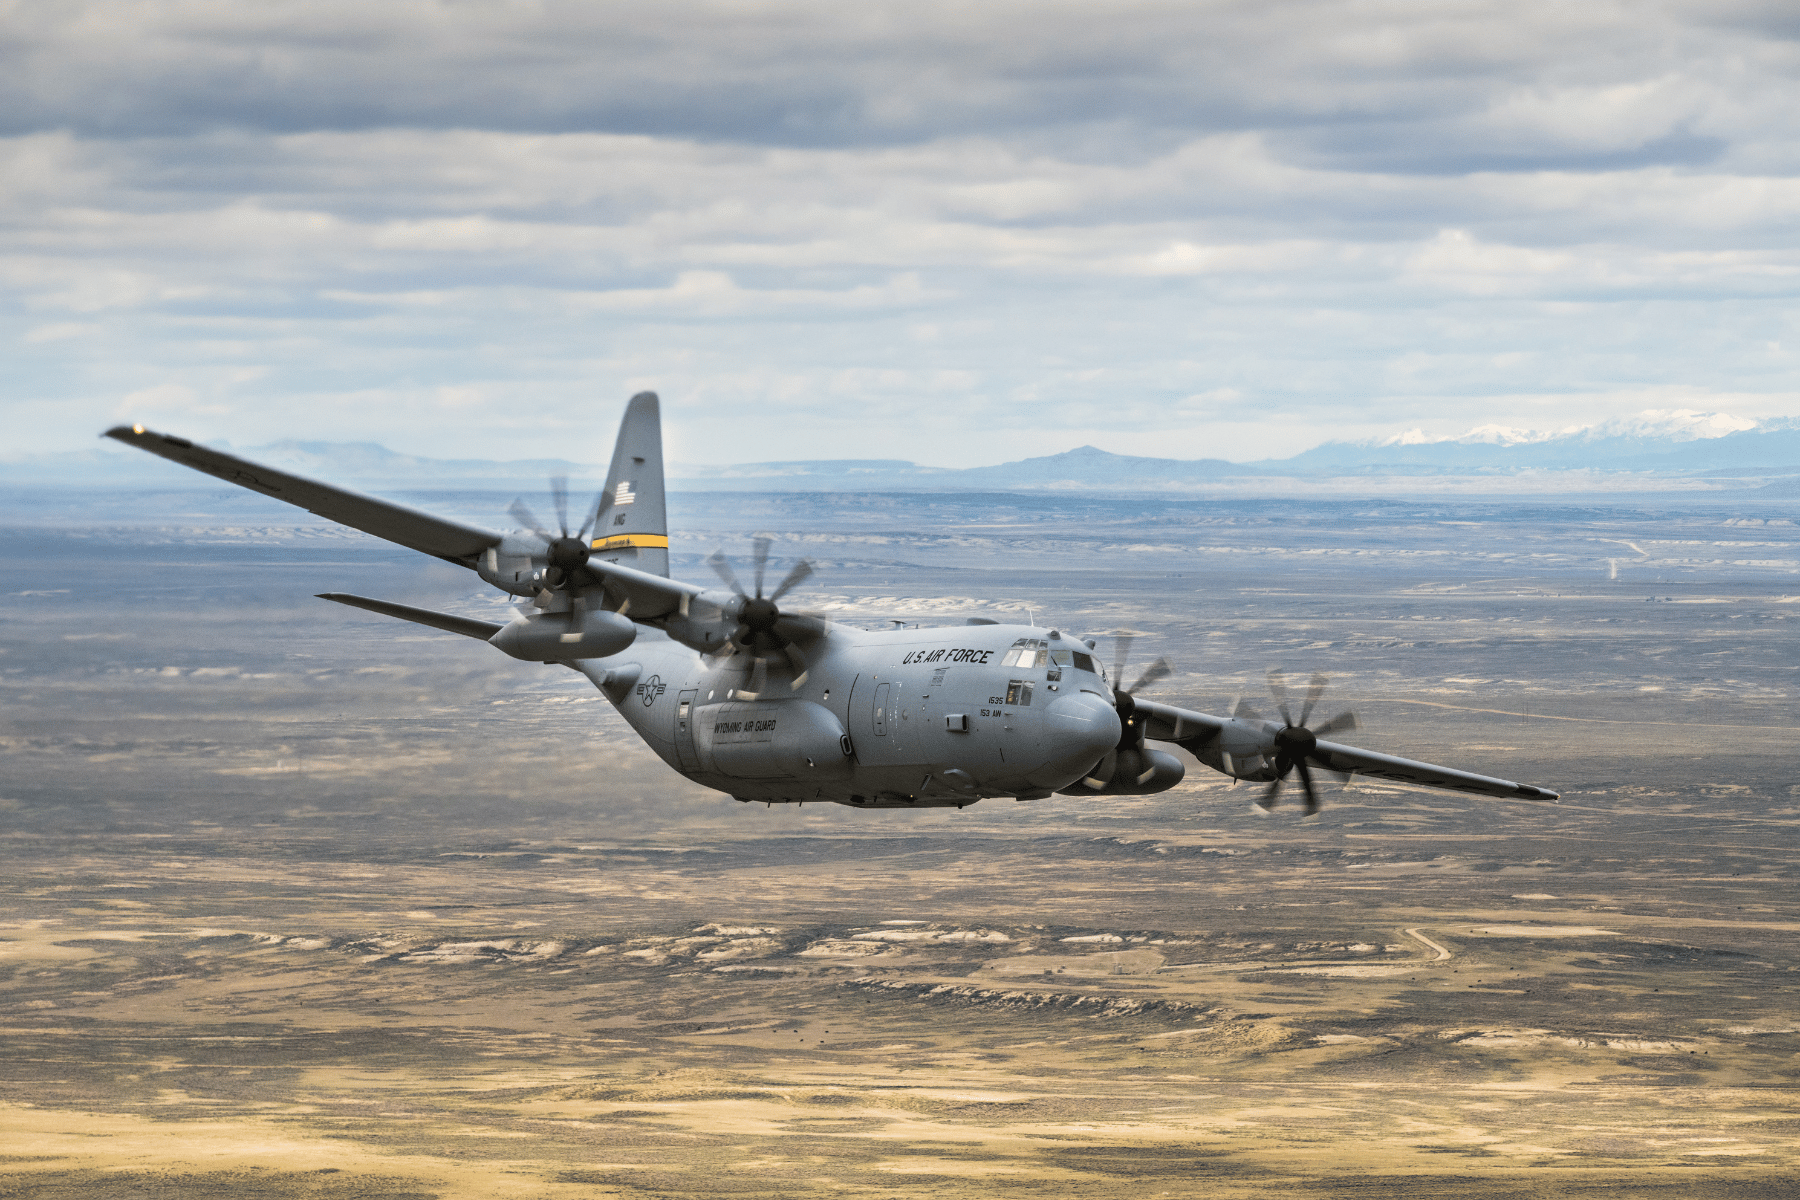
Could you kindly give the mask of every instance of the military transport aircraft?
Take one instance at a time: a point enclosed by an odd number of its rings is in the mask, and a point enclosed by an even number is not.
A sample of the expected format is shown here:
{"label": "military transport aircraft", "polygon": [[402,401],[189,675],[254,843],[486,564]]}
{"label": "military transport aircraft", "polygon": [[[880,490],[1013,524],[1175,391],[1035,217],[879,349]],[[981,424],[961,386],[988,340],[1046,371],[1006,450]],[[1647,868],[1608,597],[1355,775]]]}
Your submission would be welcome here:
{"label": "military transport aircraft", "polygon": [[1357,724],[1349,712],[1309,726],[1325,681],[1314,675],[1296,717],[1279,674],[1269,675],[1279,721],[1264,718],[1243,702],[1226,718],[1140,698],[1135,693],[1172,673],[1161,659],[1126,687],[1122,639],[1109,677],[1093,639],[977,618],[959,627],[862,630],[782,607],[782,600],[813,573],[802,559],[773,588],[764,589],[770,541],[757,538],[749,589],[719,552],[707,560],[726,586],[706,588],[670,579],[658,397],[646,391],[629,400],[602,495],[573,532],[568,525],[566,485],[552,481],[559,526],[546,529],[521,502],[510,510],[523,528],[500,534],[294,475],[138,426],[114,427],[107,436],[381,538],[468,568],[489,584],[530,602],[504,625],[336,592],[321,598],[488,642],[513,658],[571,667],[589,678],[660,757],[683,776],[746,802],[831,802],[867,808],[963,807],[985,797],[1046,798],[1052,795],[1146,795],[1165,791],[1183,780],[1183,762],[1148,742],[1179,745],[1214,771],[1267,785],[1257,801],[1270,808],[1287,780],[1297,776],[1308,814],[1319,808],[1314,769],[1501,798],[1556,800],[1549,790],[1373,752],[1325,739]]}

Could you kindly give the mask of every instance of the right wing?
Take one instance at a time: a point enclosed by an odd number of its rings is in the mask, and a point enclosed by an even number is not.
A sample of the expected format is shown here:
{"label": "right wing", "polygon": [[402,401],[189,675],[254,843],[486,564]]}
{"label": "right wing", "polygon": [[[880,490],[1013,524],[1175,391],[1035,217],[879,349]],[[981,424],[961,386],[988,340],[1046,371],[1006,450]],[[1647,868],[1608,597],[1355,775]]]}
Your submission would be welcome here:
{"label": "right wing", "polygon": [[1560,799],[1558,793],[1542,788],[1324,741],[1319,741],[1318,754],[1331,769],[1402,783],[1507,799],[1555,802]]}
{"label": "right wing", "polygon": [[501,541],[500,534],[427,514],[409,507],[300,477],[192,443],[187,439],[147,430],[142,426],[120,426],[107,431],[106,436],[240,486],[298,506],[323,517],[392,542],[473,569],[480,554]]}
{"label": "right wing", "polygon": [[[1500,798],[1539,801],[1557,801],[1560,795],[1547,789],[1321,740],[1309,761],[1324,768],[1402,783]],[[1151,701],[1135,700],[1135,711],[1146,720],[1146,738],[1176,743],[1215,769],[1225,770],[1220,752],[1244,759],[1273,747],[1272,733],[1281,727],[1272,722],[1222,718]]]}

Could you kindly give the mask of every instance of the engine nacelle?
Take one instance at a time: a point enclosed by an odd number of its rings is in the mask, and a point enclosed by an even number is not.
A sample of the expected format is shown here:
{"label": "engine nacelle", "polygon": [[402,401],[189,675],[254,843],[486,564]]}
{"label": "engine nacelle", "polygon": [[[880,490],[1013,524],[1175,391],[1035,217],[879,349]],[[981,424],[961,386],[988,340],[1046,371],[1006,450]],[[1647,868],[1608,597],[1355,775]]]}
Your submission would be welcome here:
{"label": "engine nacelle", "polygon": [[1148,795],[1168,790],[1181,782],[1185,775],[1185,765],[1172,755],[1158,750],[1134,747],[1126,747],[1109,752],[1086,777],[1061,790],[1062,794],[1079,795]]}
{"label": "engine nacelle", "polygon": [[694,735],[702,770],[739,779],[804,780],[848,773],[851,745],[841,722],[831,711],[814,702],[795,699],[718,703],[697,708],[694,717]]}
{"label": "engine nacelle", "polygon": [[499,543],[483,552],[476,560],[476,572],[485,582],[515,595],[530,596],[540,590],[541,584],[535,577],[542,568],[546,548],[540,539],[509,532]]}
{"label": "engine nacelle", "polygon": [[634,642],[638,626],[620,614],[603,610],[588,610],[572,627],[567,613],[532,614],[519,617],[504,627],[490,639],[490,643],[509,655],[525,661],[552,662],[608,657],[624,650]]}

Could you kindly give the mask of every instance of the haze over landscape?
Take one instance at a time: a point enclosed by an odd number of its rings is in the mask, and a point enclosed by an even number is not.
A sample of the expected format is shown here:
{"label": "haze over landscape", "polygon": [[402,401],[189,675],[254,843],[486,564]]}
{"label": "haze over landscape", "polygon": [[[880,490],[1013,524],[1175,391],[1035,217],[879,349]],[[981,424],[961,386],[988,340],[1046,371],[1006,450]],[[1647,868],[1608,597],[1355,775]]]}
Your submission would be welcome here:
{"label": "haze over landscape", "polygon": [[[671,485],[690,490],[800,490],[811,491],[1039,489],[1225,493],[1301,489],[1348,492],[1440,490],[1537,492],[1790,489],[1800,480],[1800,419],[1747,420],[1719,414],[1653,411],[1603,424],[1549,433],[1481,428],[1459,438],[1428,439],[1414,431],[1377,442],[1330,442],[1286,459],[1238,463],[1217,459],[1186,460],[1114,454],[1089,446],[1039,458],[960,469],[889,459],[842,459],[714,465],[669,463]],[[516,486],[531,489],[557,474],[594,488],[604,480],[605,464],[565,460],[437,460],[396,452],[378,444],[288,440],[242,450],[258,462],[371,488]],[[97,449],[16,457],[4,466],[9,478],[61,486],[166,481],[167,469],[109,443]]]}

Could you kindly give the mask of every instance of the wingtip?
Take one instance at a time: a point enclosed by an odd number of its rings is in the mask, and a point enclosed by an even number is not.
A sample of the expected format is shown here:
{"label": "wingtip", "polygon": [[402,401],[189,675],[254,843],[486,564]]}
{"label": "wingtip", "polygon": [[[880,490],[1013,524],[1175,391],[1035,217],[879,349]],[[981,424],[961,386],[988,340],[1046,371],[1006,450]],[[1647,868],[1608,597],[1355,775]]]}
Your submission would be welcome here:
{"label": "wingtip", "polygon": [[105,431],[101,436],[111,438],[158,453],[163,453],[152,448],[158,442],[184,450],[192,449],[194,444],[191,440],[175,435],[149,429],[140,422],[129,425],[119,425]]}
{"label": "wingtip", "polygon": [[1515,793],[1519,798],[1554,803],[1560,802],[1560,794],[1551,790],[1520,784]]}

